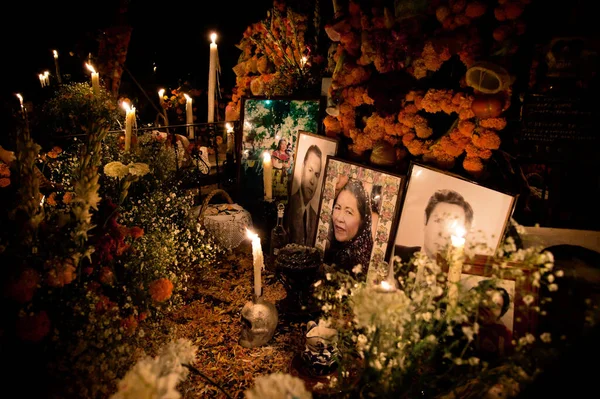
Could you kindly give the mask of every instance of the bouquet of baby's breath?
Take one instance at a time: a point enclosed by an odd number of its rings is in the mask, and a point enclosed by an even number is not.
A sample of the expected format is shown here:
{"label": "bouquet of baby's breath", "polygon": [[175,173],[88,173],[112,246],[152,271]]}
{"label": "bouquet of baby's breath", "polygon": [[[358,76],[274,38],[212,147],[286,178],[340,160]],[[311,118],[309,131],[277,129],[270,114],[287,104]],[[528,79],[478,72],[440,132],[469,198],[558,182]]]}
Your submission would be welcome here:
{"label": "bouquet of baby's breath", "polygon": [[[462,290],[460,282],[448,283],[446,259],[430,260],[425,254],[417,253],[408,264],[402,264],[396,257],[393,280],[387,271],[378,272],[372,268],[367,279],[362,278],[363,268],[357,265],[351,273],[337,272],[326,273],[326,279],[317,283],[316,297],[323,302],[324,316],[340,331],[340,349],[342,353],[355,354],[355,359],[341,360],[340,379],[360,360],[363,364],[361,379],[349,396],[388,398],[427,396],[432,397],[481,397],[500,392],[507,396],[516,395],[522,385],[532,380],[540,370],[542,354],[552,354],[550,333],[523,332],[519,335],[513,335],[509,343],[510,351],[499,357],[484,356],[479,344],[483,329],[479,311],[490,303],[489,291],[482,289]],[[488,258],[485,269],[487,287],[495,286],[502,280],[510,279],[518,285],[539,288],[544,285],[551,294],[558,288],[556,281],[562,275],[562,271],[554,271],[553,255],[538,248],[516,250],[513,238],[507,238],[497,256]],[[536,298],[528,293],[514,307],[516,324],[521,314],[546,314],[542,306],[552,298]],[[460,295],[450,300],[448,293],[452,285],[456,286]],[[462,272],[468,272],[469,264],[465,262]],[[536,357],[530,356],[531,351],[536,351]]]}

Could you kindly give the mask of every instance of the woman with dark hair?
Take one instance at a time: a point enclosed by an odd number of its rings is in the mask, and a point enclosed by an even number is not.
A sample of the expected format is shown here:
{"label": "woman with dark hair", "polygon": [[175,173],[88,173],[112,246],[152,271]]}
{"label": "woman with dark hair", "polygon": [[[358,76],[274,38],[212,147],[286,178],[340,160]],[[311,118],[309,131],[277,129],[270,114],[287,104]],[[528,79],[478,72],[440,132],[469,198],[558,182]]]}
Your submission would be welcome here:
{"label": "woman with dark hair", "polygon": [[273,194],[276,198],[285,197],[287,196],[288,186],[288,174],[291,162],[291,158],[287,151],[286,152],[288,144],[286,139],[281,138],[278,143],[278,148],[272,151],[272,159],[274,171],[273,174]]}
{"label": "woman with dark hair", "polygon": [[371,207],[369,198],[361,182],[357,180],[350,179],[336,196],[333,208],[329,244],[324,256],[324,263],[335,264],[344,269],[350,270],[357,265],[362,265],[364,270],[368,268],[373,245],[373,240],[371,230]]}

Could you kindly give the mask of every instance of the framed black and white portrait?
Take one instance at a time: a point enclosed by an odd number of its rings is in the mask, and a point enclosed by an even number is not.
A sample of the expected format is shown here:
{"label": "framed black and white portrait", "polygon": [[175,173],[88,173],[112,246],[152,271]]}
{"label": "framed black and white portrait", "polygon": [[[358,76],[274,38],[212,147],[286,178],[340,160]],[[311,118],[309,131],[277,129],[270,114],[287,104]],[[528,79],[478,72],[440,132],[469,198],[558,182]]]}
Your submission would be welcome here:
{"label": "framed black and white portrait", "polygon": [[350,270],[360,264],[366,274],[371,264],[383,262],[389,253],[388,248],[398,210],[404,177],[337,158],[328,156],[319,210],[317,236],[315,246],[323,252],[325,264],[335,264],[339,269]]}
{"label": "framed black and white portrait", "polygon": [[327,158],[329,156],[335,156],[338,148],[338,140],[302,131],[300,131],[296,147],[294,168],[290,190],[286,221],[291,243],[309,246],[313,247],[317,230],[317,211],[319,206],[321,190]]}
{"label": "framed black and white portrait", "polygon": [[481,255],[493,255],[498,247],[513,211],[516,198],[511,195],[490,189],[458,176],[428,166],[412,163],[409,170],[407,186],[395,238],[394,255],[400,257],[403,262],[408,262],[416,252],[423,252],[433,261],[450,246],[451,238],[454,235],[465,239],[465,252],[466,256]]}

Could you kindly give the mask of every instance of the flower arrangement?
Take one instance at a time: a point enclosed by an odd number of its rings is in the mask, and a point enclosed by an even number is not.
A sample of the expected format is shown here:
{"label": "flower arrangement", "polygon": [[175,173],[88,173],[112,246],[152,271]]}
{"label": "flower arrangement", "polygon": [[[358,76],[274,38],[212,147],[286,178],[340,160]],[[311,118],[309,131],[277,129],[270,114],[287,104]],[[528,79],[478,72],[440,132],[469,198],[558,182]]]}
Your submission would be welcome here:
{"label": "flower arrangement", "polygon": [[[202,91],[197,89],[193,89],[188,82],[184,82],[183,84],[167,93],[163,95],[161,103],[164,110],[168,115],[169,123],[174,124],[186,124],[186,101],[185,94],[193,98],[201,97]],[[192,109],[194,114],[197,110],[195,104]],[[197,119],[197,116],[193,115],[194,123]],[[193,104],[197,103],[196,99]]]}
{"label": "flower arrangement", "polygon": [[237,46],[242,52],[239,63],[233,68],[236,75],[236,86],[231,100],[226,108],[226,120],[231,121],[238,120],[240,116],[240,98],[246,96],[277,96],[290,95],[308,88],[313,88],[320,82],[316,77],[316,70],[322,58],[312,55],[315,45],[313,38],[309,34],[309,19],[307,15],[293,10],[285,5],[283,1],[275,0],[272,8],[267,14],[267,18],[248,27],[244,33],[241,41]]}
{"label": "flower arrangement", "polygon": [[[487,161],[500,146],[499,132],[507,125],[502,114],[510,107],[511,78],[501,66],[480,60],[495,56],[499,64],[506,62],[500,56],[511,54],[516,50],[514,38],[523,33],[524,25],[521,15],[527,2],[500,2],[495,10],[485,2],[460,0],[436,2],[397,2],[395,12],[382,6],[367,9],[358,2],[351,0],[346,8],[340,9],[335,19],[326,26],[326,31],[333,44],[333,51],[329,51],[329,71],[334,78],[329,93],[333,103],[324,121],[326,133],[331,136],[345,136],[351,140],[349,149],[358,156],[368,153],[383,141],[394,147],[397,162],[407,158],[433,163],[445,169],[453,168],[459,159],[462,169],[477,179],[483,177]],[[512,27],[500,26],[496,30],[510,29],[512,43],[494,32],[494,40],[486,41],[482,36],[482,26],[488,15],[495,14],[502,16],[506,7],[510,10],[511,20],[501,20]],[[443,65],[458,60],[466,69],[465,75],[447,77],[446,88],[440,87],[438,78],[435,88],[428,88],[428,82],[442,73]],[[457,116],[455,124],[442,130],[432,126],[432,120],[441,119],[438,113]],[[468,137],[461,137],[461,132],[466,132]],[[462,130],[456,125],[460,120]]]}
{"label": "flower arrangement", "polygon": [[[447,270],[451,257],[443,256],[434,261],[419,252],[406,264],[395,258],[394,282],[390,283],[387,266],[370,270],[366,280],[359,275],[367,272],[358,264],[351,273],[330,271],[325,280],[316,282],[316,296],[321,302],[326,321],[337,328],[340,334],[339,348],[342,353],[341,366],[336,375],[341,381],[352,365],[363,361],[364,369],[357,389],[363,397],[408,397],[425,396],[450,398],[463,397],[495,397],[498,393],[511,397],[535,379],[553,357],[560,342],[547,331],[536,331],[528,321],[547,315],[546,308],[558,286],[558,281],[565,273],[554,268],[553,255],[537,247],[517,250],[514,239],[509,236],[495,256],[485,263],[487,280],[471,290],[462,290],[464,282],[449,281]],[[505,279],[512,279],[520,286],[532,287],[532,291],[514,302],[514,323],[529,327],[507,335],[508,339],[498,340],[506,351],[501,355],[497,346],[495,351],[489,351],[488,340],[498,336],[486,315],[498,292],[494,289]],[[461,293],[459,297],[451,298],[449,293],[453,286]],[[468,272],[472,264],[465,262],[463,271]],[[382,281],[389,282],[383,291]]]}

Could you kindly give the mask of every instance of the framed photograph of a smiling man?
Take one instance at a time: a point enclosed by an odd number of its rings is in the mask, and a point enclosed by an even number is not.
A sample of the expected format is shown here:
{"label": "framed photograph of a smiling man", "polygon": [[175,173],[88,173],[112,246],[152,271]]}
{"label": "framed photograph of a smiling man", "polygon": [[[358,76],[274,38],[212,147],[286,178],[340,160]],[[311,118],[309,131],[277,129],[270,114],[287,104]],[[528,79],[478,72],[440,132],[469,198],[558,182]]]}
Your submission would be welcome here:
{"label": "framed photograph of a smiling man", "polygon": [[441,171],[429,166],[412,163],[409,169],[407,186],[395,239],[394,256],[400,257],[403,262],[408,262],[416,252],[424,252],[432,261],[449,246],[452,234],[465,239],[465,254],[470,257],[476,255],[493,255],[502,239],[515,205],[516,197],[502,192],[496,191],[445,171]]}
{"label": "framed photograph of a smiling man", "polygon": [[331,265],[335,264],[337,268],[349,271],[360,264],[365,274],[371,264],[384,261],[389,253],[388,245],[398,210],[404,177],[343,160],[335,157],[328,157],[325,172],[321,197],[315,247],[322,251],[324,263]]}

